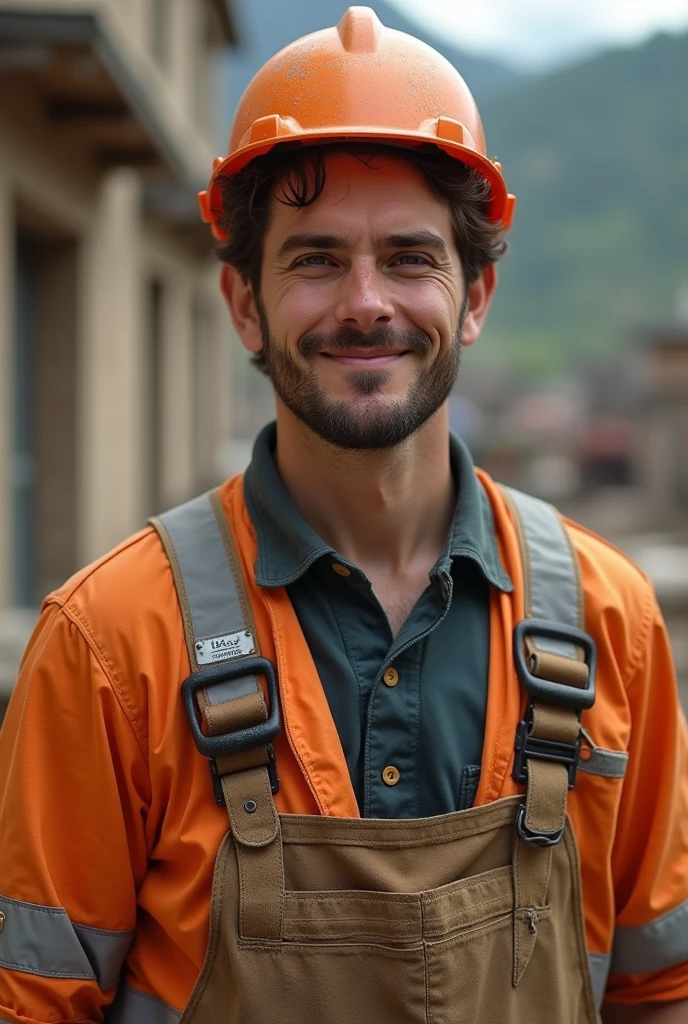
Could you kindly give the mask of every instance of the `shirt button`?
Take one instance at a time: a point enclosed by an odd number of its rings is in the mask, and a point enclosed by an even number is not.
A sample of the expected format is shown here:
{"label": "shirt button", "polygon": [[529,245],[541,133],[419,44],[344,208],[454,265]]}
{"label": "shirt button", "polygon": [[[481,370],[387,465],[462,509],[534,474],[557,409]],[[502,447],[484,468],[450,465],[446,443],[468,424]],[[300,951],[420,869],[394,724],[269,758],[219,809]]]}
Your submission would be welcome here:
{"label": "shirt button", "polygon": [[332,566],[333,571],[339,575],[343,577],[347,577],[351,574],[351,570],[347,567],[338,563],[334,563]]}
{"label": "shirt button", "polygon": [[382,778],[386,785],[393,786],[397,784],[400,779],[400,771],[394,766],[386,766],[382,772]]}
{"label": "shirt button", "polygon": [[383,681],[388,687],[392,687],[396,686],[399,681],[399,676],[398,672],[395,668],[391,667],[385,671],[383,677]]}

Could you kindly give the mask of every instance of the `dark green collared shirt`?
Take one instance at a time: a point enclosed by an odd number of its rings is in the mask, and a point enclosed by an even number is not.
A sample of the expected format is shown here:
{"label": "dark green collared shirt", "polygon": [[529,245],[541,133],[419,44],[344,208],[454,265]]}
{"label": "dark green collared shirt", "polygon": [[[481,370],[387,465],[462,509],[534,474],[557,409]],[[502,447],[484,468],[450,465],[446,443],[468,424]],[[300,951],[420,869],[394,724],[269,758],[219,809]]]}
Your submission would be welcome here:
{"label": "dark green collared shirt", "polygon": [[444,551],[429,574],[429,583],[396,638],[364,572],[325,543],[304,521],[286,492],[273,459],[277,428],[272,423],[259,434],[245,478],[246,501],[259,539],[255,581],[263,587],[286,587],[312,654],[338,731],[362,815],[370,817],[401,818],[436,815],[471,806],[477,789],[486,713],[489,648],[489,587],[507,591],[513,587],[498,558],[491,507],[475,475],[469,451],[457,437],[451,436],[451,463],[458,490],[456,513]]}

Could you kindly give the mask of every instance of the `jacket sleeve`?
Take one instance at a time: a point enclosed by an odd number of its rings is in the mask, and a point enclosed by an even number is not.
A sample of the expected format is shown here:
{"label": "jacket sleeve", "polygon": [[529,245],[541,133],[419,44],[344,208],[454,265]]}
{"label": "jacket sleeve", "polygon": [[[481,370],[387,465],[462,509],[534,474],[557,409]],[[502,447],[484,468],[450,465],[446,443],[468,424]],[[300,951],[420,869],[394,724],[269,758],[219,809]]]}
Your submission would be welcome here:
{"label": "jacket sleeve", "polygon": [[146,871],[147,853],[145,826],[149,789],[148,765],[123,698],[115,688],[106,662],[85,626],[72,620],[57,602],[47,602],[25,654],[19,676],[0,735],[0,937],[0,1020],[11,1022],[87,1022],[103,1020],[103,1008],[113,1000],[122,964],[132,939],[136,918],[136,891]]}
{"label": "jacket sleeve", "polygon": [[675,673],[667,633],[653,594],[644,629],[639,630],[639,656],[627,690],[631,716],[631,733],[628,771],[624,784],[613,853],[613,868],[617,912],[616,929],[606,998],[607,1002],[634,1003],[688,999],[688,745],[685,719],[679,704]]}

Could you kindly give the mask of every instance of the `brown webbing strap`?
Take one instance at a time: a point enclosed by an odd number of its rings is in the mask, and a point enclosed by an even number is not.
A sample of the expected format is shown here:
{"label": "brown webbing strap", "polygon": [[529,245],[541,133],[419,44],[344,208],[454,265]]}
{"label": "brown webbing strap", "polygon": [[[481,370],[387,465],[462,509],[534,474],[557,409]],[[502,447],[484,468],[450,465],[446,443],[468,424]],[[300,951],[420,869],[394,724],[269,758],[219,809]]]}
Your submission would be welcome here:
{"label": "brown webbing strap", "polygon": [[[584,628],[584,602],[578,562],[566,529],[557,510],[547,503],[511,488],[502,488],[518,537],[523,569],[524,607],[526,618],[545,619],[573,627]],[[531,659],[531,671],[546,679],[550,655],[555,672],[575,672],[575,665],[566,669],[565,663],[581,662],[581,679],[586,672],[584,651],[574,644],[537,636],[526,638],[526,647]],[[583,682],[569,684],[586,686],[587,678],[585,674]],[[551,677],[559,680],[559,675]]]}
{"label": "brown webbing strap", "polygon": [[[539,846],[523,840],[517,833],[515,837],[512,863],[514,884],[514,947],[513,984],[517,986],[524,973],[536,944],[538,909],[546,906],[553,851],[553,846]],[[565,826],[568,788],[568,771],[564,764],[530,758],[528,762],[528,777],[523,824],[530,833],[555,834]],[[574,743],[580,729],[580,724],[574,712],[560,708],[540,706],[535,710],[537,737]]]}
{"label": "brown webbing strap", "polygon": [[[256,630],[236,549],[217,490],[149,521],[159,534],[169,560],[181,610],[188,655],[192,674],[208,663],[260,654]],[[197,698],[204,734],[211,736],[239,731],[268,720],[268,710],[259,681],[255,676],[248,675],[229,682],[200,689]],[[269,765],[268,748],[262,747],[259,754],[253,751],[223,756],[216,760],[218,775],[243,769],[246,763]],[[237,642],[240,654],[233,654]],[[213,595],[208,601],[207,590]]]}
{"label": "brown webbing strap", "polygon": [[[260,655],[255,626],[235,544],[216,490],[151,521],[165,548],[171,566],[183,619],[186,643],[192,674],[207,664]],[[215,766],[231,825],[241,881],[241,934],[248,937],[280,938],[284,887],[280,825],[273,798],[269,770],[270,754],[266,745],[215,757]],[[204,734],[212,736],[234,733],[267,721],[268,709],[258,678],[249,674],[204,687],[196,695]]]}
{"label": "brown webbing strap", "polygon": [[[551,506],[514,492],[507,492],[506,496],[517,531],[522,556],[524,591],[524,617],[560,621],[562,625],[580,627],[583,623],[583,598],[578,564],[563,526]],[[517,831],[513,851],[514,903],[513,985],[518,985],[529,962],[537,941],[538,927],[538,910],[546,905],[554,848],[523,840]],[[565,827],[569,776],[566,764],[529,757],[527,761],[526,799],[522,822],[526,834],[557,835]],[[588,683],[588,669],[581,648],[552,641],[543,646],[529,637],[526,642],[530,672],[538,678],[574,688],[585,688]],[[574,745],[582,729],[577,711],[533,699],[531,738]],[[542,578],[533,579],[538,572]]]}
{"label": "brown webbing strap", "polygon": [[[546,905],[553,851],[553,847],[539,847],[524,841],[515,833],[512,862],[514,893],[513,945],[513,985],[518,985],[529,962],[537,941],[538,933],[538,912]],[[526,818],[530,826],[542,831],[554,831],[565,824],[568,777],[565,767],[556,763],[530,760]]]}
{"label": "brown webbing strap", "polygon": [[281,939],[284,898],[284,874],[280,825],[265,768],[259,767],[222,776],[222,788],[229,813],[236,851],[240,882],[240,936],[250,938]]}
{"label": "brown webbing strap", "polygon": [[[211,705],[208,690],[201,691],[203,698],[202,710],[209,735],[219,735],[238,731],[268,720],[268,710],[259,682],[254,676],[255,692]],[[210,492],[209,497],[231,572],[244,626],[253,638],[253,654],[260,655],[260,646],[234,540],[229,529],[217,490]],[[216,759],[218,774],[222,775],[234,771],[241,771],[245,762],[245,753],[258,754],[258,750],[229,755]],[[261,764],[267,766],[269,758],[267,748],[260,748]]]}

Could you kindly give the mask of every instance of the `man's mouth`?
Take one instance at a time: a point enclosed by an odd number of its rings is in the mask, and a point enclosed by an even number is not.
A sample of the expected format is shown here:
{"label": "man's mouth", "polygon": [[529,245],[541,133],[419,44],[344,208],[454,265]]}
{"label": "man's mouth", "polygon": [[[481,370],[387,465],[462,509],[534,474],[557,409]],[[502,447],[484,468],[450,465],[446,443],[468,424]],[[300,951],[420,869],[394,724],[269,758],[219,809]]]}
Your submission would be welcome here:
{"label": "man's mouth", "polygon": [[320,354],[342,366],[358,369],[371,369],[388,366],[409,353],[409,349],[392,350],[385,348],[378,349],[372,348],[349,348],[341,352],[321,352]]}

